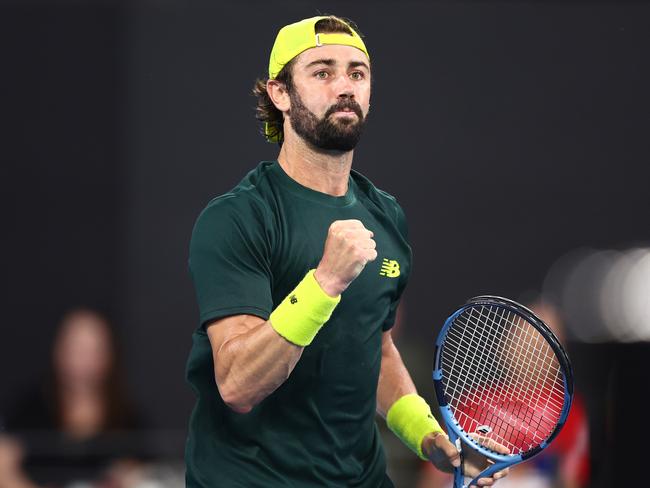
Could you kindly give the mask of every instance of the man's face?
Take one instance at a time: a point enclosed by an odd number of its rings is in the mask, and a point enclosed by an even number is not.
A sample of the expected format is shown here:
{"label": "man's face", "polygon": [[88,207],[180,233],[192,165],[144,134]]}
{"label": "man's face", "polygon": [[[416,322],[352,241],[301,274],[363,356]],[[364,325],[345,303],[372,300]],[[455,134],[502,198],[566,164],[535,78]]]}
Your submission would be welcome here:
{"label": "man's face", "polygon": [[350,46],[328,45],[306,50],[297,57],[292,69],[293,88],[290,92],[290,108],[288,113],[291,125],[297,134],[316,148],[324,150],[351,151],[359,141],[369,108],[370,90],[370,71],[368,59],[363,52]]}

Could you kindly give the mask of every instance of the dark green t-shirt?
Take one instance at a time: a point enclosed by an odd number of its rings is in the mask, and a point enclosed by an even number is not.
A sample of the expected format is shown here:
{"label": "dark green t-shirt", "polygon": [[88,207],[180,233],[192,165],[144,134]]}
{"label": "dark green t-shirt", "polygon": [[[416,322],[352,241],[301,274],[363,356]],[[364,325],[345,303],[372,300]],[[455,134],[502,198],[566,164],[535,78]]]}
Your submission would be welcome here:
{"label": "dark green t-shirt", "polygon": [[[411,264],[411,251],[407,242],[404,214],[393,197],[377,189],[359,173],[352,171],[346,196],[335,197],[308,189],[290,178],[277,162],[263,162],[228,193],[212,200],[199,216],[192,234],[189,263],[200,309],[200,324],[193,336],[193,346],[187,363],[187,378],[198,398],[191,417],[186,448],[187,485],[191,487],[381,487],[385,482],[385,459],[375,421],[377,381],[380,369],[382,332],[392,327],[399,298],[407,282]],[[267,319],[272,311],[312,268],[318,266],[331,222],[356,218],[374,233],[378,254],[344,293],[330,319],[307,348],[286,382],[246,414],[235,413],[224,404],[215,385],[212,352],[204,326],[217,318],[235,314],[251,314]]]}

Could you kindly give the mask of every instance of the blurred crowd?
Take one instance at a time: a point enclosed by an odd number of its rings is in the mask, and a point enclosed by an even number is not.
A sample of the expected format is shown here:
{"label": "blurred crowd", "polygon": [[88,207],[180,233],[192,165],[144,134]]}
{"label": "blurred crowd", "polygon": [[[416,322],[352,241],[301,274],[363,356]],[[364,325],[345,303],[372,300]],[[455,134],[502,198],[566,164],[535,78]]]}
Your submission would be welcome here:
{"label": "blurred crowd", "polygon": [[182,486],[182,473],[175,473],[172,468],[166,468],[162,474],[149,450],[146,419],[128,397],[120,360],[119,351],[113,328],[107,319],[97,311],[85,308],[69,310],[61,320],[51,350],[51,366],[42,384],[35,385],[16,397],[14,403],[3,416],[3,428],[0,434],[0,488],[68,487],[111,488]]}

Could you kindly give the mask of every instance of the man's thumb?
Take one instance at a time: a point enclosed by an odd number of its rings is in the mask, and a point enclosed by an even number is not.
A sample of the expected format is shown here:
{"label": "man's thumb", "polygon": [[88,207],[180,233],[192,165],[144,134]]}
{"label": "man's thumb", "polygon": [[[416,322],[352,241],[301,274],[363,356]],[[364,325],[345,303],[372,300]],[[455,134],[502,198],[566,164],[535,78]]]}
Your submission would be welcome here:
{"label": "man's thumb", "polygon": [[459,467],[461,463],[460,453],[454,444],[449,441],[445,436],[439,436],[441,439],[443,441],[439,447],[443,450],[449,461],[454,467]]}

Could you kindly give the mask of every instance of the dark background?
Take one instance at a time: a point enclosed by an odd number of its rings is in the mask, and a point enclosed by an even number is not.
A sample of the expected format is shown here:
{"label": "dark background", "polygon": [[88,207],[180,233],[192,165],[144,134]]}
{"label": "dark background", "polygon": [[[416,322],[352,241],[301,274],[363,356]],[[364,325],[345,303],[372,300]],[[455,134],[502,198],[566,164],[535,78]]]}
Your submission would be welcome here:
{"label": "dark background", "polygon": [[[110,314],[121,338],[131,391],[157,429],[176,433],[178,453],[193,399],[184,379],[184,364],[198,316],[187,268],[188,243],[194,219],[209,199],[229,189],[260,160],[276,158],[278,149],[260,137],[250,90],[256,77],[264,76],[276,31],[284,24],[324,12],[355,19],[365,36],[373,64],[374,92],[367,131],[355,154],[355,168],[397,197],[408,216],[415,266],[405,300],[407,308],[399,343],[430,359],[433,338],[446,316],[469,297],[487,292],[516,298],[540,287],[547,270],[559,256],[576,247],[617,247],[648,243],[650,128],[650,5],[644,3],[602,2],[187,2],[169,0],[117,2],[4,2],[0,4],[3,142],[0,150],[5,214],[3,236],[4,325],[0,350],[0,412],[9,407],[22,388],[39,381],[48,367],[50,340],[62,312],[74,305],[92,305]],[[647,345],[572,344],[577,380],[587,395],[597,476],[593,486],[613,486],[607,474],[638,458],[634,437],[625,436],[616,412],[641,418],[648,357]],[[404,358],[417,378],[427,378],[432,362]],[[431,385],[418,380],[423,395],[432,397]],[[635,385],[632,402],[620,400],[629,396],[627,384]],[[607,399],[619,399],[607,414]],[[636,433],[645,434],[649,427],[635,425]]]}

